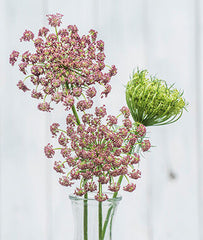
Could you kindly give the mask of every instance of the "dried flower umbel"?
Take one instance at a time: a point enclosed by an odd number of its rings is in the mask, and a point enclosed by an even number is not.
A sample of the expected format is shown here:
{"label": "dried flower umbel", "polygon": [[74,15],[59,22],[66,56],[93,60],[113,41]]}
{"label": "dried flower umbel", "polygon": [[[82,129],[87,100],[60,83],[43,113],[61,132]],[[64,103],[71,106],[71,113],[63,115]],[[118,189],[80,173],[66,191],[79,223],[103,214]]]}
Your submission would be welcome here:
{"label": "dried flower umbel", "polygon": [[[80,188],[75,189],[75,194],[81,196],[85,194],[89,191],[91,192],[99,189],[99,183],[103,186],[107,186],[109,191],[118,192],[120,189],[120,184],[118,181],[118,176],[124,176],[127,181],[127,185],[122,188],[126,191],[131,191],[135,190],[135,186],[134,182],[129,185],[130,181],[138,179],[141,174],[137,167],[140,160],[139,154],[135,153],[137,149],[142,149],[143,152],[149,150],[151,145],[149,140],[144,140],[146,132],[146,128],[142,124],[136,125],[132,124],[128,114],[125,113],[129,111],[125,106],[121,110],[124,114],[123,125],[121,126],[116,125],[118,119],[114,116],[107,116],[105,105],[101,107],[96,107],[95,114],[85,113],[82,117],[82,124],[77,124],[75,116],[71,114],[68,114],[66,121],[67,126],[66,131],[61,129],[59,123],[53,123],[50,128],[52,135],[57,138],[59,146],[55,148],[49,143],[44,149],[45,153],[48,158],[52,158],[56,151],[60,151],[61,157],[65,160],[55,162],[55,170],[63,175],[58,182],[65,186],[71,186],[80,179]],[[95,196],[100,201],[107,199],[107,195],[103,198],[99,198]],[[139,171],[139,177],[135,177],[135,172]],[[128,188],[127,186],[134,186],[133,188]],[[94,188],[90,187],[86,187],[94,185]]]}
{"label": "dried flower umbel", "polygon": [[[117,71],[116,66],[108,67],[108,71],[105,70],[105,63],[104,42],[101,40],[97,40],[97,32],[94,30],[90,30],[88,35],[79,36],[77,27],[74,25],[70,25],[66,28],[57,30],[57,27],[60,26],[62,14],[48,15],[49,24],[56,30],[52,33],[49,29],[44,27],[39,30],[37,38],[30,30],[26,30],[20,40],[23,41],[32,41],[35,48],[35,52],[26,51],[22,55],[14,50],[10,56],[10,62],[13,66],[20,56],[19,70],[26,76],[23,81],[21,79],[17,86],[25,92],[31,90],[31,97],[38,99],[42,99],[42,102],[38,104],[38,110],[50,112],[54,108],[50,107],[51,102],[59,103],[60,101],[65,107],[67,111],[72,108],[74,104],[77,105],[78,110],[83,111],[90,108],[93,103],[92,98],[96,96],[97,92],[94,86],[96,83],[105,87],[100,97],[107,97],[111,89],[110,81],[112,76],[116,75]],[[29,89],[26,85],[29,80],[32,84]],[[78,99],[81,96],[83,100]]]}
{"label": "dried flower umbel", "polygon": [[56,151],[60,151],[61,157],[54,162],[54,170],[60,174],[59,183],[64,186],[73,188],[73,184],[79,182],[74,191],[75,194],[79,196],[85,195],[87,197],[87,192],[95,192],[95,199],[102,201],[108,199],[108,195],[104,193],[105,189],[114,192],[115,197],[121,188],[121,182],[124,176],[125,181],[122,189],[130,192],[134,191],[136,186],[135,181],[142,175],[137,166],[140,160],[138,152],[141,151],[145,152],[149,150],[151,146],[149,140],[145,139],[146,135],[146,129],[144,125],[139,123],[133,123],[130,118],[130,111],[126,106],[122,107],[118,116],[108,115],[105,105],[94,107],[94,98],[98,94],[97,85],[103,86],[103,91],[101,91],[101,97],[107,97],[111,90],[110,82],[112,77],[116,75],[117,71],[116,66],[106,67],[105,61],[104,44],[103,40],[97,40],[97,32],[91,29],[88,35],[79,36],[78,29],[75,25],[70,25],[65,28],[58,29],[62,22],[63,15],[59,14],[55,14],[47,15],[49,24],[54,30],[44,27],[40,29],[36,38],[32,31],[26,29],[20,41],[30,41],[34,44],[35,52],[26,51],[20,55],[18,51],[13,51],[10,56],[10,62],[13,66],[19,58],[19,69],[25,76],[24,80],[20,80],[16,86],[24,92],[31,92],[31,97],[39,100],[38,110],[49,112],[53,110],[53,103],[57,104],[61,103],[64,107],[67,113],[66,122],[66,129],[61,129],[59,123],[53,123],[50,127],[51,134],[57,141],[58,146],[54,147],[50,142],[44,149],[45,155],[49,158],[53,158]]}
{"label": "dried flower umbel", "polygon": [[135,122],[139,122],[146,126],[153,126],[164,125],[172,123],[178,120],[182,115],[184,109],[186,109],[186,103],[183,97],[182,98],[183,93],[172,87],[174,85],[168,86],[166,82],[155,77],[149,77],[147,70],[134,72],[131,79],[128,83],[126,89],[126,100],[132,116]]}

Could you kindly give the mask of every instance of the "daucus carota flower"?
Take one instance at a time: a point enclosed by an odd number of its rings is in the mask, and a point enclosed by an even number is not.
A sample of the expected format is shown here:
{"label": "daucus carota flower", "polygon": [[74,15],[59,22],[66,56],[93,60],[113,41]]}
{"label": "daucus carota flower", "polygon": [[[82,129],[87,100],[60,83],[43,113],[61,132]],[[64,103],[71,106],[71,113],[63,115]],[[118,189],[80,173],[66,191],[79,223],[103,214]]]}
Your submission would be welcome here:
{"label": "daucus carota flower", "polygon": [[73,193],[78,196],[82,196],[87,192],[82,188],[76,188],[75,192]]}
{"label": "daucus carota flower", "polygon": [[26,68],[28,64],[29,63],[23,62],[19,64],[19,70],[25,74],[26,74]]}
{"label": "daucus carota flower", "polygon": [[97,37],[98,32],[92,29],[89,31],[89,32],[93,41],[95,41]]}
{"label": "daucus carota flower", "polygon": [[108,189],[113,192],[118,192],[120,189],[120,184],[118,183],[114,183],[110,185],[109,184]]}
{"label": "daucus carota flower", "polygon": [[25,33],[24,31],[22,38],[21,36],[20,41],[29,41],[34,39],[34,35],[33,32],[29,30],[25,30]]}
{"label": "daucus carota flower", "polygon": [[116,124],[117,124],[118,120],[115,116],[109,115],[108,114],[107,121],[107,125],[112,126]]}
{"label": "daucus carota flower", "polygon": [[136,184],[130,183],[132,184],[129,184],[123,187],[124,192],[125,191],[132,192],[136,189]]}
{"label": "daucus carota flower", "polygon": [[95,194],[95,199],[100,202],[107,200],[108,198],[107,194],[105,194],[101,193],[100,195],[99,191],[96,196]]}
{"label": "daucus carota flower", "polygon": [[[79,36],[78,29],[75,25],[70,25],[65,29],[56,29],[61,25],[63,15],[58,13],[47,15],[49,25],[54,28],[54,32],[50,29],[43,27],[39,30],[37,38],[34,35],[31,30],[25,30],[20,40],[23,41],[29,41],[34,44],[35,51],[32,53],[28,50],[23,53],[21,59],[19,61],[19,68],[22,73],[26,75],[25,79],[19,83],[19,88],[26,92],[29,88],[32,90],[31,97],[38,99],[44,97],[47,103],[39,104],[37,109],[44,111],[50,111],[54,109],[51,106],[53,102],[58,104],[60,102],[65,106],[65,110],[68,111],[76,105],[78,110],[83,111],[91,108],[93,104],[93,99],[97,93],[95,86],[99,84],[103,86],[105,90],[101,92],[101,97],[108,95],[111,90],[110,79],[117,73],[116,68],[113,64],[109,72],[106,72],[105,62],[104,43],[102,40],[97,40],[97,32],[94,30],[90,30],[88,35]],[[10,56],[9,62],[14,65],[20,54],[18,51],[13,51]],[[31,81],[31,87],[27,82]],[[34,85],[34,89],[32,88],[32,84]]]}
{"label": "daucus carota flower", "polygon": [[65,158],[66,158],[70,157],[71,153],[71,149],[70,149],[66,147],[65,147],[61,149],[61,155]]}
{"label": "daucus carota flower", "polygon": [[31,97],[38,99],[42,99],[43,97],[44,96],[40,93],[42,92],[37,92],[37,91],[33,89],[31,93]]}
{"label": "daucus carota flower", "polygon": [[19,54],[19,52],[14,50],[10,55],[9,61],[12,66],[14,65],[18,58]]}
{"label": "daucus carota flower", "polygon": [[133,170],[129,175],[132,179],[136,179],[141,178],[141,172],[142,171],[138,170],[133,169]]}
{"label": "daucus carota flower", "polygon": [[80,97],[82,93],[82,88],[78,87],[76,89],[75,87],[72,91],[73,96],[76,97]]}
{"label": "daucus carota flower", "polygon": [[139,137],[143,137],[146,133],[146,128],[143,124],[139,124],[136,128],[136,131]]}
{"label": "daucus carota flower", "polygon": [[141,147],[143,151],[144,152],[149,150],[151,146],[151,144],[149,140],[145,140],[141,143]]}
{"label": "daucus carota flower", "polygon": [[97,41],[97,45],[96,45],[99,50],[102,51],[104,50],[104,42],[102,40],[98,40],[100,41]]}
{"label": "daucus carota flower", "polygon": [[59,27],[62,22],[61,20],[63,16],[62,14],[58,13],[54,14],[49,14],[47,15],[49,23],[50,26],[55,27]]}
{"label": "daucus carota flower", "polygon": [[[66,121],[67,127],[66,131],[59,130],[63,132],[57,136],[59,125],[55,123],[51,125],[51,130],[53,135],[58,138],[58,143],[63,146],[55,149],[61,149],[61,154],[64,159],[64,166],[59,161],[55,167],[55,170],[59,173],[70,175],[71,182],[74,183],[79,180],[80,182],[80,187],[75,190],[76,195],[81,196],[89,192],[95,192],[101,184],[107,190],[117,193],[120,189],[120,183],[117,183],[117,177],[123,176],[128,177],[135,181],[141,176],[139,171],[132,170],[140,160],[140,156],[135,151],[142,149],[141,142],[144,142],[145,134],[144,127],[142,126],[140,131],[136,131],[137,124],[133,126],[129,118],[129,110],[125,107],[122,108],[123,112],[122,117],[127,127],[116,125],[118,122],[118,118],[111,115],[107,115],[107,111],[105,106],[101,107],[96,107],[94,114],[86,112],[82,115],[82,123],[78,123],[75,115],[71,114],[67,114]],[[103,201],[107,199],[105,194],[99,191],[94,197],[99,201]],[[125,191],[132,191],[135,189],[135,185],[131,184],[124,187]]]}
{"label": "daucus carota flower", "polygon": [[117,69],[114,64],[109,71],[110,76],[113,76],[117,74]]}
{"label": "daucus carota flower", "polygon": [[50,130],[52,134],[52,136],[57,136],[57,134],[59,131],[58,127],[61,126],[57,123],[53,123],[50,127]]}
{"label": "daucus carota flower", "polygon": [[155,126],[169,124],[174,122],[178,120],[181,116],[187,104],[182,96],[184,94],[171,86],[168,86],[164,80],[157,79],[156,77],[148,77],[148,72],[146,70],[134,72],[131,79],[128,83],[126,89],[126,101],[135,122],[141,123],[146,126]]}
{"label": "daucus carota flower", "polygon": [[54,167],[53,168],[56,172],[61,173],[65,173],[63,169],[65,167],[63,163],[59,162],[54,161],[56,162],[54,162]]}
{"label": "daucus carota flower", "polygon": [[59,144],[63,146],[66,146],[67,142],[67,138],[64,133],[61,133],[58,139]]}
{"label": "daucus carota flower", "polygon": [[45,27],[41,27],[43,28],[39,29],[38,36],[41,37],[46,37],[46,36],[49,31],[49,29]]}
{"label": "daucus carota flower", "polygon": [[129,118],[130,114],[130,111],[127,107],[123,106],[120,110],[122,114],[123,114],[125,118]]}
{"label": "daucus carota flower", "polygon": [[88,192],[88,191],[93,192],[97,190],[97,186],[95,182],[88,182],[90,183],[86,183],[84,186],[85,191]]}
{"label": "daucus carota flower", "polygon": [[93,98],[95,96],[96,96],[97,91],[96,91],[95,87],[91,87],[87,89],[86,94],[88,97]]}
{"label": "daucus carota flower", "polygon": [[131,164],[136,164],[140,162],[140,155],[136,153],[135,153],[131,161]]}
{"label": "daucus carota flower", "polygon": [[24,81],[20,80],[17,85],[19,89],[20,89],[25,92],[31,90],[22,82]]}
{"label": "daucus carota flower", "polygon": [[111,85],[107,84],[106,83],[105,89],[101,94],[102,99],[104,95],[106,98],[111,91]]}
{"label": "daucus carota flower", "polygon": [[128,129],[130,129],[132,126],[132,121],[128,118],[127,118],[123,120],[123,125]]}
{"label": "daucus carota flower", "polygon": [[80,174],[79,169],[74,168],[74,169],[71,170],[70,175],[72,180],[76,180],[80,179]]}
{"label": "daucus carota flower", "polygon": [[38,104],[38,109],[42,111],[50,112],[53,108],[51,108],[49,103],[45,102],[41,103]]}
{"label": "daucus carota flower", "polygon": [[99,176],[98,182],[100,182],[102,184],[107,184],[109,182],[109,178],[103,175],[101,176]]}
{"label": "daucus carota flower", "polygon": [[62,185],[67,187],[72,185],[74,183],[72,182],[71,181],[67,176],[63,176],[59,179],[59,183]]}
{"label": "daucus carota flower", "polygon": [[96,107],[95,110],[95,114],[97,117],[101,117],[102,118],[107,114],[106,109],[104,104],[102,107]]}
{"label": "daucus carota flower", "polygon": [[44,147],[44,151],[47,158],[52,158],[54,156],[55,152],[53,149],[53,146],[49,143],[48,145]]}

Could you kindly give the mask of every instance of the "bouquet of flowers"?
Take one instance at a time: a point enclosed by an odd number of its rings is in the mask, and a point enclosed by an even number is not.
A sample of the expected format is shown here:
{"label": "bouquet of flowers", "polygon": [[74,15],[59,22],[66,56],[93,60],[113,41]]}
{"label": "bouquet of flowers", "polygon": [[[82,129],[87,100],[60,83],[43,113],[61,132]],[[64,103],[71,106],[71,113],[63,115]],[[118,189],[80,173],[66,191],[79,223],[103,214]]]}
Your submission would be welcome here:
{"label": "bouquet of flowers", "polygon": [[[98,32],[91,29],[87,35],[79,35],[78,28],[74,25],[59,29],[63,15],[58,13],[47,15],[49,23],[53,30],[42,26],[36,37],[31,30],[25,30],[20,40],[32,42],[35,48],[34,52],[27,51],[21,54],[17,51],[13,51],[10,56],[10,62],[13,66],[19,59],[19,70],[25,75],[24,79],[19,81],[17,85],[23,92],[31,92],[31,97],[40,100],[37,109],[48,112],[53,111],[54,104],[62,104],[66,113],[65,130],[56,122],[50,126],[51,135],[56,139],[57,146],[53,147],[51,143],[44,147],[44,151],[47,158],[53,158],[56,151],[60,151],[60,160],[54,161],[54,170],[60,174],[59,183],[67,187],[74,187],[74,195],[83,196],[87,200],[89,192],[93,192],[95,197],[100,203],[108,199],[108,191],[112,192],[115,199],[121,187],[124,191],[133,192],[136,187],[135,181],[141,177],[141,172],[139,168],[140,153],[148,151],[152,145],[146,136],[146,126],[160,125],[171,123],[179,119],[186,105],[181,92],[155,77],[149,77],[147,70],[133,72],[131,80],[126,85],[126,100],[128,107],[122,106],[116,117],[107,113],[106,105],[95,106],[94,101],[95,97],[106,98],[111,91],[111,78],[118,74],[115,65],[109,66],[105,63],[104,42],[97,39]],[[101,229],[99,240],[103,239],[105,231]],[[88,239],[84,232],[84,240]]]}

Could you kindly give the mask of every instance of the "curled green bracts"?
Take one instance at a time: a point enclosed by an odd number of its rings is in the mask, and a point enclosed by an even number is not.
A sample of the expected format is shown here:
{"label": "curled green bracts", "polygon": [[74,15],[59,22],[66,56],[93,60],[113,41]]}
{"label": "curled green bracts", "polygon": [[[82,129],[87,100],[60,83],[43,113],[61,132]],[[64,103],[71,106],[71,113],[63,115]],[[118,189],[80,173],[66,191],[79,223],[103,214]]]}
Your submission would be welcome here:
{"label": "curled green bracts", "polygon": [[132,116],[135,122],[139,122],[146,126],[153,126],[164,125],[172,123],[176,121],[180,118],[182,114],[184,109],[186,110],[186,104],[185,100],[182,96],[183,92],[179,91],[172,86],[174,85],[168,86],[164,80],[157,79],[156,77],[149,77],[146,69],[141,71],[137,70],[137,72],[133,72],[132,78],[128,83],[126,89],[126,100]]}

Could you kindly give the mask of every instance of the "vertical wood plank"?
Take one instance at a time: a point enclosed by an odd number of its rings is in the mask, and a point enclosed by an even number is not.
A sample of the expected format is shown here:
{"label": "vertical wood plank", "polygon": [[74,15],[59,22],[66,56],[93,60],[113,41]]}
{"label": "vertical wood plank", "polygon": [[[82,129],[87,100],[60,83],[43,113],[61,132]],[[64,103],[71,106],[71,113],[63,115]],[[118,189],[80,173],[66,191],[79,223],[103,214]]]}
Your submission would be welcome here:
{"label": "vertical wood plank", "polygon": [[203,76],[203,25],[203,6],[202,1],[198,0],[195,0],[195,14],[196,20],[195,18],[196,24],[195,32],[196,44],[195,56],[196,58],[196,69],[195,67],[196,75],[196,90],[197,112],[196,126],[197,136],[197,147],[198,153],[197,151],[198,163],[198,189],[199,197],[198,201],[199,225],[199,239],[203,239],[203,231],[202,227],[203,223],[203,208],[202,204],[203,200],[203,161],[202,163],[203,155],[203,148],[202,150],[203,142],[203,129],[202,125],[203,117],[203,86],[202,82]]}
{"label": "vertical wood plank", "polygon": [[25,29],[37,30],[40,26],[42,22],[43,2],[39,0],[35,1],[21,1],[19,5],[18,1],[9,0],[4,2],[4,15],[4,31],[2,32],[1,45],[3,48],[3,54],[2,56],[4,77],[1,77],[1,130],[1,191],[1,240],[5,239],[9,240],[13,239],[20,240],[28,239],[32,240],[37,239],[46,239],[46,178],[45,180],[46,165],[42,157],[45,137],[44,133],[45,117],[37,109],[36,102],[32,100],[28,94],[23,95],[18,89],[16,85],[19,80],[23,77],[18,71],[18,67],[12,68],[8,62],[11,51],[15,49],[21,51],[26,50],[26,44],[20,44],[19,39],[22,35]]}
{"label": "vertical wood plank", "polygon": [[[109,111],[113,114],[117,115],[120,108],[124,105],[126,105],[125,100],[125,86],[133,69],[136,69],[137,67],[146,66],[147,59],[146,58],[146,45],[145,37],[146,33],[144,28],[145,24],[145,1],[134,1],[130,0],[124,1],[119,0],[117,1],[100,0],[98,7],[98,18],[99,29],[105,42],[105,46],[108,62],[114,64],[118,67],[118,74],[112,81],[112,91],[106,102]],[[117,232],[115,232],[115,239],[139,239],[146,240],[151,239],[150,236],[149,208],[148,199],[150,193],[148,186],[148,178],[150,169],[148,167],[149,155],[146,155],[142,160],[141,164],[142,178],[137,183],[137,188],[135,192],[131,194],[122,192],[123,198],[118,210],[117,226],[121,226]]]}
{"label": "vertical wood plank", "polygon": [[[53,165],[54,161],[50,161],[49,164],[48,178],[51,184],[50,187],[49,203],[49,208],[50,212],[48,213],[50,217],[49,222],[49,240],[58,240],[73,239],[74,229],[71,203],[69,199],[68,200],[68,195],[73,193],[73,189],[68,188],[61,186],[58,182],[59,175],[53,170]],[[63,21],[63,27],[70,25],[75,25],[78,27],[80,35],[87,34],[90,29],[95,28],[95,23],[94,19],[95,15],[95,0],[72,0],[68,1],[62,0],[57,1],[49,0],[48,3],[48,13],[53,13],[53,14],[58,12],[64,14]],[[49,115],[48,120],[48,125],[47,129],[49,129],[49,125],[54,122],[58,122],[65,125],[66,113],[63,106],[56,106],[54,110],[53,114]],[[50,132],[46,130],[47,132],[47,142],[50,142],[51,138]]]}
{"label": "vertical wood plank", "polygon": [[[3,85],[2,80],[6,78],[6,65],[4,60],[3,60],[6,55],[6,51],[5,47],[1,47],[0,50],[0,79],[2,79],[0,83],[1,83],[0,92],[0,240],[2,239],[2,229],[3,217],[1,213],[2,213],[3,208],[2,203],[3,199],[2,184],[3,179],[2,177],[3,173],[2,164],[3,164],[2,153],[3,148],[2,147],[3,138],[2,133],[3,124],[2,120],[2,116],[3,98],[2,100],[3,92]],[[6,25],[5,6],[5,2],[4,0],[0,0],[0,14],[1,18],[0,25],[0,31],[1,33],[5,33],[6,31]],[[5,38],[1,38],[0,46],[5,46],[6,40],[5,42]]]}
{"label": "vertical wood plank", "polygon": [[158,77],[163,78],[170,83],[175,83],[178,89],[183,88],[185,91],[185,96],[190,103],[189,113],[184,113],[183,118],[177,123],[173,125],[161,128],[153,128],[152,138],[155,144],[158,148],[152,152],[153,161],[151,162],[152,202],[152,209],[153,239],[171,239],[175,240],[182,239],[198,239],[198,210],[197,206],[198,198],[198,188],[197,173],[198,167],[197,163],[196,132],[196,126],[197,106],[195,94],[196,89],[195,82],[195,58],[194,54],[195,42],[195,34],[194,29],[195,25],[194,6],[194,1],[190,0],[184,1],[162,1],[158,0],[154,1],[148,0],[148,7],[147,11],[149,27],[148,52],[148,66],[151,73],[158,73]]}

